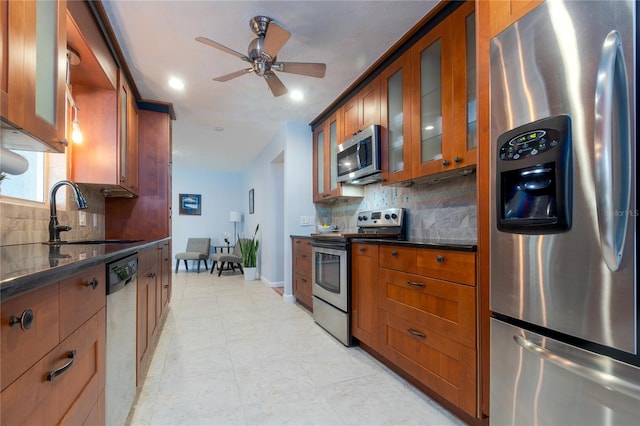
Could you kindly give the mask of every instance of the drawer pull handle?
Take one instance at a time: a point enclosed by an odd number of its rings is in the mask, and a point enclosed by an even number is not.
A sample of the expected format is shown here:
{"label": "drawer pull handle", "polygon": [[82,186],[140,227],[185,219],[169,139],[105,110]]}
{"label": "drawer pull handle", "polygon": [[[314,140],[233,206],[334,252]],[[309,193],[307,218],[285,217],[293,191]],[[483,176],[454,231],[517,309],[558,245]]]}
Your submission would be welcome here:
{"label": "drawer pull handle", "polygon": [[9,324],[11,327],[17,324],[20,324],[21,328],[26,331],[32,327],[35,317],[34,312],[30,309],[25,309],[19,317],[14,315],[11,316],[9,320]]}
{"label": "drawer pull handle", "polygon": [[443,263],[444,261],[444,257],[442,255],[438,255],[436,258],[436,261],[439,263]]}
{"label": "drawer pull handle", "polygon": [[362,247],[358,250],[362,253],[366,252],[366,248]]}
{"label": "drawer pull handle", "polygon": [[462,158],[458,156],[457,155],[454,159],[454,162],[458,164],[462,162]]}
{"label": "drawer pull handle", "polygon": [[449,161],[445,159],[446,160],[442,161],[442,165],[446,167],[447,165],[448,167],[450,163]]}
{"label": "drawer pull handle", "polygon": [[98,287],[99,283],[98,279],[95,277],[94,276],[93,280],[85,282],[85,287],[91,287],[95,290]]}
{"label": "drawer pull handle", "polygon": [[308,282],[307,279],[303,278],[299,279],[303,282],[306,282],[304,283]]}
{"label": "drawer pull handle", "polygon": [[307,256],[308,255],[304,254],[300,256],[303,258],[307,258]]}
{"label": "drawer pull handle", "polygon": [[397,256],[398,254],[399,253],[395,250],[392,250],[391,253],[392,256]]}
{"label": "drawer pull handle", "polygon": [[152,273],[148,273],[147,276],[146,274],[147,278],[155,278],[156,274],[155,272],[150,272]]}
{"label": "drawer pull handle", "polygon": [[69,360],[66,364],[59,368],[51,372],[47,375],[47,380],[52,382],[54,378],[62,374],[66,371],[73,366],[75,359],[76,354],[76,350],[71,350],[67,356]]}
{"label": "drawer pull handle", "polygon": [[167,284],[163,286],[165,287],[163,288],[168,289],[169,287],[169,285]]}
{"label": "drawer pull handle", "polygon": [[407,284],[413,287],[421,288],[425,288],[425,284],[423,283],[416,282],[410,281],[408,279]]}
{"label": "drawer pull handle", "polygon": [[422,333],[412,330],[414,329],[408,328],[407,327],[407,332],[413,336],[421,339],[425,339],[426,337],[426,335]]}

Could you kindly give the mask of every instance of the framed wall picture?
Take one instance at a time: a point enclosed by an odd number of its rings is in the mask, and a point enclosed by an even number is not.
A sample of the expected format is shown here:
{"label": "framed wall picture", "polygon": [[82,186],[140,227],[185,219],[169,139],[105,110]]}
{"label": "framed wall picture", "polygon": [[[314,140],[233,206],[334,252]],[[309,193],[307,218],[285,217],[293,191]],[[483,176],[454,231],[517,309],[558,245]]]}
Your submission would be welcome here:
{"label": "framed wall picture", "polygon": [[179,194],[179,199],[180,203],[179,208],[179,215],[201,215],[201,194]]}
{"label": "framed wall picture", "polygon": [[254,189],[252,188],[249,192],[249,212],[250,214],[254,214]]}

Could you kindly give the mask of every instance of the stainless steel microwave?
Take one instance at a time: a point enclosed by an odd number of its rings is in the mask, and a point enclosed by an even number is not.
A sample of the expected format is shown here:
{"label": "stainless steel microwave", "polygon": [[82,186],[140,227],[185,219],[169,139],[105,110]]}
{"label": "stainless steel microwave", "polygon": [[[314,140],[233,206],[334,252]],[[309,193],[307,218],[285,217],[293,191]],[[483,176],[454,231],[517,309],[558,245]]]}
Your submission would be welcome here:
{"label": "stainless steel microwave", "polygon": [[372,125],[355,135],[338,146],[337,153],[337,181],[353,184],[358,184],[362,185],[380,181],[381,177],[380,144],[380,125]]}

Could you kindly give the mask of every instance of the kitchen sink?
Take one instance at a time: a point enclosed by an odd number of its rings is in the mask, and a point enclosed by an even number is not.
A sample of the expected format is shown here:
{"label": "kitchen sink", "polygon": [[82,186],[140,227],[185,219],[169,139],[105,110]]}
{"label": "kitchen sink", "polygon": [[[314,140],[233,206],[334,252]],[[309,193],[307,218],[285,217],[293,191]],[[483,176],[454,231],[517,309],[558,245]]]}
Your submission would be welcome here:
{"label": "kitchen sink", "polygon": [[89,245],[112,244],[126,244],[144,241],[141,239],[106,239],[104,240],[84,240],[68,241],[50,242],[46,242],[42,244],[55,245]]}

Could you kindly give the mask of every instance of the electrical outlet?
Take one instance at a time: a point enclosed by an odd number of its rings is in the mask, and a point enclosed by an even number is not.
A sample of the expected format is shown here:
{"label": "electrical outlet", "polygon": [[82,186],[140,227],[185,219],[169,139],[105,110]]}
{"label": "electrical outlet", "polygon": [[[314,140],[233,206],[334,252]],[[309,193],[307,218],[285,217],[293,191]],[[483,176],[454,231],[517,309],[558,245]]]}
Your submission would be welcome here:
{"label": "electrical outlet", "polygon": [[300,224],[301,226],[308,225],[309,223],[309,217],[307,216],[300,216]]}
{"label": "electrical outlet", "polygon": [[85,212],[81,210],[79,212],[79,226],[82,227],[86,227],[86,212]]}

